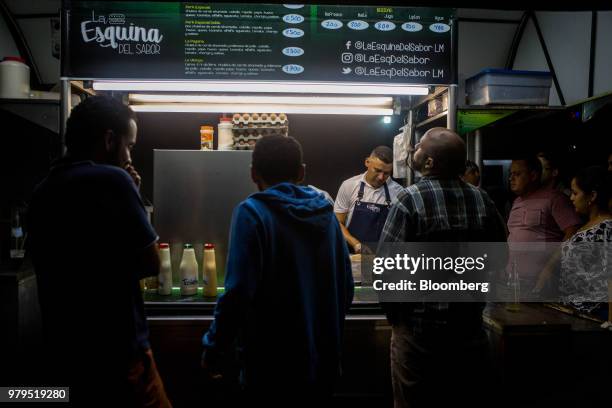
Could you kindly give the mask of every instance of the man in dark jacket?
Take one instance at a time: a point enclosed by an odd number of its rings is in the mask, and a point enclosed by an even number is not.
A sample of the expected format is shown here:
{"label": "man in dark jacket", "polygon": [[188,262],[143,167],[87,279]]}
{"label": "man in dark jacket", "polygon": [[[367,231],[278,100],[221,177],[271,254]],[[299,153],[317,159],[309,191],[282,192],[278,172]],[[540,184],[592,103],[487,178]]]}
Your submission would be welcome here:
{"label": "man in dark jacket", "polygon": [[67,156],[55,163],[49,174],[34,192],[30,206],[30,248],[36,273],[44,333],[45,359],[42,363],[47,374],[47,385],[70,386],[70,401],[77,406],[110,406],[120,401],[123,406],[171,407],[156,368],[148,338],[148,330],[139,280],[159,273],[160,264],[156,242],[158,237],[149,221],[138,190],[140,177],[132,165],[131,152],[137,140],[137,126],[135,113],[120,101],[106,96],[93,96],[74,108],[67,122],[66,138]]}
{"label": "man in dark jacket", "polygon": [[203,365],[213,372],[218,366],[221,356],[232,351],[236,339],[242,354],[242,380],[249,398],[264,399],[266,403],[290,405],[329,397],[339,372],[344,317],[352,301],[354,288],[348,249],[330,203],[319,193],[311,188],[298,185],[304,178],[301,147],[294,138],[268,135],[256,143],[252,161],[252,178],[259,190],[237,206],[232,218],[224,294],[219,300],[215,313],[215,320],[203,339],[204,348]]}

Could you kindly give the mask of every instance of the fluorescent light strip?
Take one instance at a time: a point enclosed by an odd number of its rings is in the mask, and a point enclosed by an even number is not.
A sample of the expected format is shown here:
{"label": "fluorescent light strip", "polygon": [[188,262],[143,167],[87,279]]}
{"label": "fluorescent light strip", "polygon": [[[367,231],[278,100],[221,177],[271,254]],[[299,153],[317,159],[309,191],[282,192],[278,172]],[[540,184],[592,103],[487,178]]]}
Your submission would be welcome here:
{"label": "fluorescent light strip", "polygon": [[430,92],[427,86],[421,86],[384,84],[343,83],[295,82],[272,81],[246,82],[219,82],[213,81],[205,82],[173,81],[95,81],[93,85],[94,90],[107,91],[148,91],[187,92],[235,92],[246,93],[250,92],[273,93],[337,94],[399,95],[426,95]]}
{"label": "fluorescent light strip", "polygon": [[132,110],[139,112],[162,112],[217,113],[251,112],[266,113],[318,114],[367,115],[389,116],[393,114],[393,109],[387,109],[378,107],[360,106],[322,105],[284,105],[262,104],[253,105],[237,104],[191,104],[181,103],[179,104],[140,104],[131,105]]}
{"label": "fluorescent light strip", "polygon": [[389,108],[393,105],[393,97],[316,97],[308,96],[298,97],[276,96],[257,96],[237,95],[231,96],[209,95],[162,94],[129,94],[130,103],[216,103],[227,104],[231,103],[246,104],[266,104],[329,105],[342,105],[375,106]]}

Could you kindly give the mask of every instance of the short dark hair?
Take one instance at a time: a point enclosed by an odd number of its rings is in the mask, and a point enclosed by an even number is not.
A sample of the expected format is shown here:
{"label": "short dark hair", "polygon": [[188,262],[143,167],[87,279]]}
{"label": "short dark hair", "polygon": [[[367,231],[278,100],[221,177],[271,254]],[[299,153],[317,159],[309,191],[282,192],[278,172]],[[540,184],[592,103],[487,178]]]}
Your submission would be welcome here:
{"label": "short dark hair", "polygon": [[86,99],[73,109],[67,121],[65,139],[66,146],[69,154],[88,157],[92,154],[95,147],[104,136],[107,130],[111,130],[118,135],[123,135],[128,132],[130,119],[136,121],[136,116],[129,106],[125,105],[120,101],[111,97],[103,95],[96,95]]}
{"label": "short dark hair", "polygon": [[606,168],[599,166],[592,166],[579,170],[575,176],[576,183],[581,190],[588,194],[594,191],[597,193],[596,204],[600,209],[608,209],[609,201],[611,196],[612,184],[612,174],[609,173]]}
{"label": "short dark hair", "polygon": [[542,174],[542,165],[539,159],[535,156],[529,156],[525,157],[521,157],[513,159],[513,161],[522,161],[526,163],[527,170],[530,172],[535,172],[540,175]]}
{"label": "short dark hair", "polygon": [[393,154],[392,149],[387,146],[383,145],[380,145],[373,149],[370,155],[370,157],[375,157],[379,159],[383,162],[387,164],[391,164],[393,161]]}
{"label": "short dark hair", "polygon": [[476,172],[480,173],[480,170],[478,165],[474,162],[470,160],[466,160],[465,167],[465,172],[469,172],[470,173]]}
{"label": "short dark hair", "polygon": [[258,140],[255,146],[252,157],[252,165],[254,169],[258,174],[267,184],[272,185],[284,182],[294,182],[298,181],[300,169],[303,163],[303,155],[301,146],[295,138],[278,135],[265,136]]}

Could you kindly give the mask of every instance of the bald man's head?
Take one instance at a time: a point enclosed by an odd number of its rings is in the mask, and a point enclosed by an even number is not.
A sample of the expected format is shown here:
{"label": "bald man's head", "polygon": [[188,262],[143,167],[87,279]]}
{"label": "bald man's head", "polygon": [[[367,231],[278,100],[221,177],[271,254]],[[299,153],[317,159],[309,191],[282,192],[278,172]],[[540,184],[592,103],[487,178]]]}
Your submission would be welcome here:
{"label": "bald man's head", "polygon": [[422,138],[414,155],[414,161],[415,169],[419,171],[424,175],[436,175],[448,177],[454,177],[463,173],[465,165],[466,155],[466,149],[465,144],[461,138],[454,132],[445,128],[438,127],[428,130]]}

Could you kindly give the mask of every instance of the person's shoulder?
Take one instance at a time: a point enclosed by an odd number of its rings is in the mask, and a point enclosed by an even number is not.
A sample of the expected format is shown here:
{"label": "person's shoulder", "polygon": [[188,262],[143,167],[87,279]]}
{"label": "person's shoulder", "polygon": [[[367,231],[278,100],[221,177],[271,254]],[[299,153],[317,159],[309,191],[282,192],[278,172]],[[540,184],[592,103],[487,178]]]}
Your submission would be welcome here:
{"label": "person's shoulder", "polygon": [[402,185],[390,178],[387,184],[389,189],[399,193],[399,192],[404,190],[404,188]]}
{"label": "person's shoulder", "polygon": [[94,164],[89,170],[89,175],[98,179],[106,182],[105,184],[114,186],[118,188],[134,188],[135,186],[131,177],[124,169],[116,166],[103,164]]}
{"label": "person's shoulder", "polygon": [[78,163],[74,165],[70,166],[70,168],[66,170],[70,173],[71,178],[93,178],[111,180],[115,180],[119,182],[131,180],[129,174],[124,170],[119,167],[111,165],[89,162],[82,165]]}
{"label": "person's shoulder", "polygon": [[235,211],[242,216],[249,216],[253,217],[257,214],[268,210],[268,209],[264,202],[256,197],[260,193],[253,193],[235,207]]}
{"label": "person's shoulder", "polygon": [[560,200],[564,201],[571,202],[568,196],[561,191],[557,189],[549,189],[545,191],[545,194],[553,200]]}
{"label": "person's shoulder", "polygon": [[552,188],[548,188],[544,187],[545,188],[540,188],[533,192],[528,195],[525,199],[526,200],[538,199],[539,200],[544,199],[553,201],[555,200],[567,198],[564,194],[557,190]]}
{"label": "person's shoulder", "polygon": [[398,193],[397,198],[398,202],[405,203],[413,200],[414,196],[420,196],[422,191],[423,184],[420,181],[405,188],[404,188]]}
{"label": "person's shoulder", "polygon": [[346,194],[350,194],[352,190],[353,190],[358,186],[360,181],[361,181],[363,175],[362,174],[358,174],[358,175],[352,177],[344,180],[341,184],[339,190],[339,195],[343,193]]}
{"label": "person's shoulder", "polygon": [[418,181],[405,189],[403,190],[409,191],[411,195],[420,194],[424,191],[435,189],[440,187],[439,182],[435,179],[424,177]]}
{"label": "person's shoulder", "polygon": [[410,194],[408,195],[418,194],[421,190],[423,185],[423,181],[422,180],[418,182],[413,184],[412,184],[404,189],[404,194]]}
{"label": "person's shoulder", "polygon": [[119,179],[130,179],[129,174],[123,169],[119,167],[111,165],[103,164],[95,164],[89,168],[92,173],[96,173],[104,175],[108,175],[110,177],[115,177]]}
{"label": "person's shoulder", "polygon": [[464,188],[469,191],[469,192],[475,196],[480,197],[486,202],[491,200],[489,194],[485,190],[478,186],[475,186],[469,183],[464,183]]}
{"label": "person's shoulder", "polygon": [[610,238],[612,238],[612,219],[607,219],[603,221],[602,221],[599,226],[602,230],[607,232],[610,233]]}
{"label": "person's shoulder", "polygon": [[342,185],[353,186],[357,184],[362,180],[363,176],[363,174],[358,174],[354,176],[347,179],[343,181]]}

